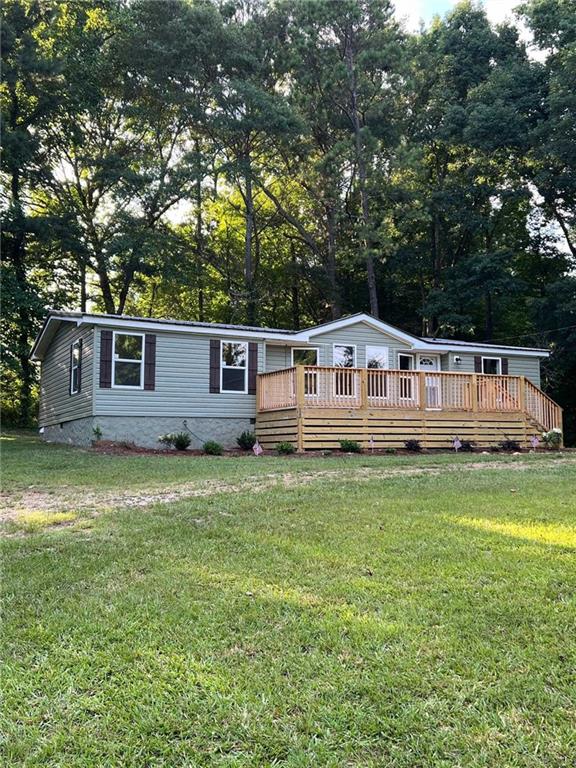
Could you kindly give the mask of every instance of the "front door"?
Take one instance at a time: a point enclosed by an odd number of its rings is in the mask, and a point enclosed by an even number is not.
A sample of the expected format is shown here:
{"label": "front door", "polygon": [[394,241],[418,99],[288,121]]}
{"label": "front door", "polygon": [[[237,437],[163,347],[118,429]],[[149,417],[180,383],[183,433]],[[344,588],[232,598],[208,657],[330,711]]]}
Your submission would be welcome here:
{"label": "front door", "polygon": [[440,371],[440,363],[439,356],[435,355],[418,355],[418,370],[425,371],[427,374],[425,378],[425,384],[426,400],[425,407],[432,409],[441,409],[441,387],[440,376],[433,373]]}

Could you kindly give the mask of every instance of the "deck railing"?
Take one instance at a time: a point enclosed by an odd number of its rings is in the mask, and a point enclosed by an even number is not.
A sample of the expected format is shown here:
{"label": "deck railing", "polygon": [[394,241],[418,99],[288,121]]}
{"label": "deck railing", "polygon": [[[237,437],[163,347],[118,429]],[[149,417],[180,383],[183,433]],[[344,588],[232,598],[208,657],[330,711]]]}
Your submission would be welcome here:
{"label": "deck railing", "polygon": [[557,428],[562,428],[562,408],[533,384],[529,381],[525,379],[525,405],[526,413],[530,416],[547,431]]}
{"label": "deck railing", "polygon": [[546,430],[562,424],[562,412],[560,407],[524,377],[460,373],[309,366],[298,366],[258,375],[258,410],[263,411],[302,406],[329,408],[364,409],[368,408],[487,412],[525,412]]}

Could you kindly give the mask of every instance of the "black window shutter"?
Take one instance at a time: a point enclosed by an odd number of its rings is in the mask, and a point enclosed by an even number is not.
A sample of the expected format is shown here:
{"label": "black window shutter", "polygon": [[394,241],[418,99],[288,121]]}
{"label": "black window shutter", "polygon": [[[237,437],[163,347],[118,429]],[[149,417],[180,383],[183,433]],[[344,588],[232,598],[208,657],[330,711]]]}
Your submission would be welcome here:
{"label": "black window shutter", "polygon": [[210,339],[210,356],[209,379],[209,389],[210,393],[220,393],[220,341],[216,339]]}
{"label": "black window shutter", "polygon": [[144,390],[155,390],[156,353],[156,334],[146,334],[145,337],[144,364]]}
{"label": "black window shutter", "polygon": [[99,384],[100,388],[111,388],[112,382],[112,355],[113,335],[112,331],[106,330],[102,330],[100,336],[100,367]]}
{"label": "black window shutter", "polygon": [[474,359],[474,369],[475,373],[482,373],[482,360],[481,356],[475,356]]}
{"label": "black window shutter", "polygon": [[501,358],[501,371],[502,375],[508,375],[509,369],[509,363],[508,358]]}
{"label": "black window shutter", "polygon": [[78,341],[78,356],[77,379],[77,392],[80,393],[81,391],[82,367],[83,357],[82,359],[83,353],[83,340],[81,337]]}
{"label": "black window shutter", "polygon": [[248,394],[256,394],[256,382],[258,362],[258,344],[255,342],[250,342],[248,348]]}

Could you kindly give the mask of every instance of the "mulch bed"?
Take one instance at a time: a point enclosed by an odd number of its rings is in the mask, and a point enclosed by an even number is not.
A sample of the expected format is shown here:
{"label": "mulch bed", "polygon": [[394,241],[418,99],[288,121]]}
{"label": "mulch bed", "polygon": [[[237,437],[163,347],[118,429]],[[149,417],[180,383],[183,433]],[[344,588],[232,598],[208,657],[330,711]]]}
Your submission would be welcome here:
{"label": "mulch bed", "polygon": [[[189,449],[182,451],[162,448],[154,449],[141,447],[129,442],[102,440],[93,442],[91,449],[94,453],[116,455],[154,455],[184,457],[208,457],[201,449]],[[413,452],[401,449],[397,449],[393,455],[384,450],[364,451],[358,454],[343,452],[335,449],[330,451],[311,451],[282,455],[286,459],[350,457],[351,455],[364,456],[416,456],[419,452]],[[239,449],[228,449],[220,456],[210,457],[215,459],[230,458],[239,458],[253,456],[253,452]],[[454,450],[444,449],[423,449],[419,453],[431,455],[454,454]],[[460,452],[469,455],[481,455],[485,453],[504,454],[505,452],[478,449],[472,452]],[[261,455],[278,457],[280,455],[274,450],[264,450]],[[537,453],[555,453],[560,452],[541,449]],[[576,451],[570,448],[559,451],[563,453]],[[525,449],[514,453],[530,453]]]}

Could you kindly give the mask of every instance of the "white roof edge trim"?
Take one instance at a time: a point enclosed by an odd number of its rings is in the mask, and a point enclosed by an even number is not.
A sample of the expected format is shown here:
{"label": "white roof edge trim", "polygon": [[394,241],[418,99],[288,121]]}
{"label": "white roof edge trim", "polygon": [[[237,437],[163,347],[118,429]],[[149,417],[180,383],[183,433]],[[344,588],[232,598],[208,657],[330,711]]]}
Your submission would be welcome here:
{"label": "white roof edge trim", "polygon": [[[318,327],[314,327],[301,332],[301,334],[307,334],[309,338],[353,325],[358,323],[363,322],[381,331],[394,338],[408,343],[413,346],[418,342],[417,338],[369,315],[362,313],[330,322],[324,324]],[[299,338],[305,338],[299,334],[295,334]]]}
{"label": "white roof edge trim", "polygon": [[133,320],[126,318],[96,318],[87,315],[82,321],[97,326],[118,326],[137,329],[153,329],[188,334],[213,336],[240,337],[244,336],[264,340],[277,339],[283,341],[292,341],[296,338],[294,334],[268,333],[264,330],[250,330],[234,329],[204,326],[188,326],[174,323],[151,320]]}
{"label": "white roof edge trim", "polygon": [[472,353],[488,355],[492,353],[496,355],[505,357],[510,356],[535,357],[545,358],[550,356],[550,351],[541,350],[543,351],[518,348],[508,348],[493,346],[484,346],[480,345],[466,346],[431,344],[427,344],[422,342],[415,347],[415,351],[421,351],[432,352],[436,351],[441,353],[452,352],[456,354],[463,354]]}

